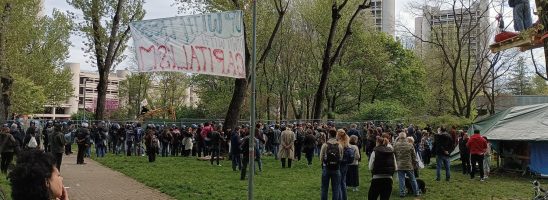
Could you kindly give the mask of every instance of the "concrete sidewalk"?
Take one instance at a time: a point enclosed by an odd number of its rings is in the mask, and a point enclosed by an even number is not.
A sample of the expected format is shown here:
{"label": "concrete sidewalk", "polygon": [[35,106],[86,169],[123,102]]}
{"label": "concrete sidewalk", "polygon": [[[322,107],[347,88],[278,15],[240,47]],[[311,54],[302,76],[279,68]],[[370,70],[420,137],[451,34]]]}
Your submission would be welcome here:
{"label": "concrete sidewalk", "polygon": [[65,156],[63,158],[61,169],[61,174],[64,179],[64,183],[65,187],[70,187],[67,191],[71,200],[89,200],[102,199],[125,200],[135,200],[139,199],[148,200],[163,200],[174,199],[157,190],[146,186],[122,174],[104,166],[90,159],[86,158],[84,162],[88,163],[84,165],[76,165],[76,154],[71,155]]}

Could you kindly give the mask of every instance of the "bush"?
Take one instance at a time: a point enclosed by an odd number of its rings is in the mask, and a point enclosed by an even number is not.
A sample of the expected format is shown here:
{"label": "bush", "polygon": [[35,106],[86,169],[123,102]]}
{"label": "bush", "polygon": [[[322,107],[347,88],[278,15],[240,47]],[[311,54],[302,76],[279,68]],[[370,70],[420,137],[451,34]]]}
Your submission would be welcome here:
{"label": "bush", "polygon": [[364,105],[356,116],[357,120],[391,120],[404,118],[411,114],[411,110],[410,110],[400,103],[392,101],[376,101],[375,103],[371,104]]}
{"label": "bush", "polygon": [[184,106],[186,107],[181,107],[177,108],[176,113],[177,120],[178,119],[202,119],[206,118],[205,110],[199,107],[198,108],[188,107]]}
{"label": "bush", "polygon": [[91,121],[95,120],[95,113],[87,111],[82,110],[78,110],[78,112],[74,114],[71,115],[71,119],[74,120],[82,120],[87,119],[85,120]]}
{"label": "bush", "polygon": [[419,126],[420,127],[424,127],[428,124],[432,127],[446,126],[444,127],[449,128],[452,126],[461,127],[469,126],[472,122],[472,120],[466,118],[450,115],[443,115],[441,116],[417,117],[408,119],[408,122]]}

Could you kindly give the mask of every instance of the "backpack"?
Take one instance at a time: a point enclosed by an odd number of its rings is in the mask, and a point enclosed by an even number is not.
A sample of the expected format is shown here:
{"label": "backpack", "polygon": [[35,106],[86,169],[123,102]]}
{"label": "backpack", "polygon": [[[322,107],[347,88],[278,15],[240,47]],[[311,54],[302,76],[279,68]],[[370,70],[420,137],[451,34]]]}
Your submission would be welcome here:
{"label": "backpack", "polygon": [[36,148],[38,146],[37,141],[35,137],[36,136],[31,136],[31,137],[28,144],[27,145],[28,148]]}
{"label": "backpack", "polygon": [[354,149],[350,147],[348,147],[344,148],[342,163],[345,164],[350,164],[354,162],[355,158],[355,149]]}
{"label": "backpack", "polygon": [[139,142],[141,141],[143,133],[143,129],[139,127],[137,127],[135,133],[136,131],[136,141]]}
{"label": "backpack", "polygon": [[339,169],[340,159],[340,153],[339,144],[333,144],[327,143],[326,155],[325,164],[327,169],[330,170],[337,170]]}

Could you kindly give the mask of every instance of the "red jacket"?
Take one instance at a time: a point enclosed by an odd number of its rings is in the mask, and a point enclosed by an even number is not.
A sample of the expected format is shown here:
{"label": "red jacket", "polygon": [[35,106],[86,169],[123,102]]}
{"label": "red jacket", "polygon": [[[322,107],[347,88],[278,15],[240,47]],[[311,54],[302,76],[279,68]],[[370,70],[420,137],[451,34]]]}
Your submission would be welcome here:
{"label": "red jacket", "polygon": [[487,146],[487,141],[479,134],[473,134],[469,139],[466,145],[469,148],[470,154],[475,155],[482,155],[486,152]]}

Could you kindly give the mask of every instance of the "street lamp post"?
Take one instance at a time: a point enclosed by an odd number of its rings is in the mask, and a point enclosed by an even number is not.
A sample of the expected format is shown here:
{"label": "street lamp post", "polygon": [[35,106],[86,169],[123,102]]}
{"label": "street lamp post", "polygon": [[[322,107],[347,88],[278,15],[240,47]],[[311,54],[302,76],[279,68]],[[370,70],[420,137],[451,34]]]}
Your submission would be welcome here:
{"label": "street lamp post", "polygon": [[87,78],[84,78],[84,82],[83,95],[84,96],[83,99],[83,120],[86,121],[86,96],[87,82]]}

